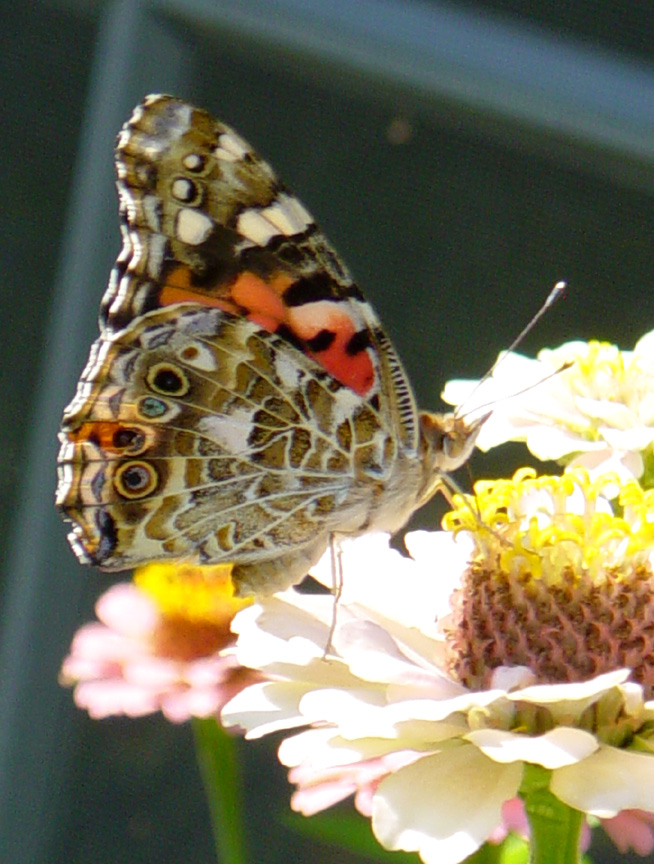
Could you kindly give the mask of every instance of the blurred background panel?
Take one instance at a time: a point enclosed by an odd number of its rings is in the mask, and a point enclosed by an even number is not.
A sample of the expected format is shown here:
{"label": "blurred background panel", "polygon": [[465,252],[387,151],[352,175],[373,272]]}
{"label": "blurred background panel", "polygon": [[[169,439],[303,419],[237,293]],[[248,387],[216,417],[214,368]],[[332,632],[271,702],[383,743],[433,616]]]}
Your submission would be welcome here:
{"label": "blurred background panel", "polygon": [[[95,335],[98,304],[120,244],[112,160],[114,137],[136,103],[148,92],[171,92],[207,109],[238,129],[272,164],[316,216],[380,314],[402,355],[423,407],[437,409],[443,382],[452,377],[481,375],[540,305],[554,281],[568,279],[569,292],[523,345],[526,354],[573,338],[600,338],[628,347],[651,326],[654,216],[654,80],[648,4],[616,8],[614,4],[499,0],[451,5],[413,0],[160,0],[43,0],[2,6],[0,60],[3,206],[0,210],[0,322],[3,353],[0,417],[0,551],[2,561],[0,655],[0,835],[6,864],[77,862],[211,862],[212,846],[189,730],[153,719],[92,722],[73,708],[71,694],[57,686],[57,671],[77,626],[92,617],[93,602],[110,580],[76,565],[53,505],[57,427]],[[307,841],[283,825],[290,790],[275,757],[275,741],[242,747],[253,858],[267,864],[292,860],[333,860],[334,849]],[[486,476],[511,469],[517,452],[472,458],[472,474]],[[439,502],[417,515],[414,526],[435,527]],[[599,841],[594,860],[610,861],[618,855]]]}

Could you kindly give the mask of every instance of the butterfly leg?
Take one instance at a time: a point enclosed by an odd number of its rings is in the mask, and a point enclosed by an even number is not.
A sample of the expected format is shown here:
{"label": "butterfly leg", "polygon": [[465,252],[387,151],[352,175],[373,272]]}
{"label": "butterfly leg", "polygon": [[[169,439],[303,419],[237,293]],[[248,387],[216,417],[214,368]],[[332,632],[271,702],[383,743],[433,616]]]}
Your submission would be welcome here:
{"label": "butterfly leg", "polygon": [[323,659],[326,659],[332,648],[332,642],[336,627],[339,601],[342,595],[343,583],[342,549],[334,534],[330,534],[329,540],[332,580],[332,588],[333,598],[332,617],[326,645],[323,654]]}

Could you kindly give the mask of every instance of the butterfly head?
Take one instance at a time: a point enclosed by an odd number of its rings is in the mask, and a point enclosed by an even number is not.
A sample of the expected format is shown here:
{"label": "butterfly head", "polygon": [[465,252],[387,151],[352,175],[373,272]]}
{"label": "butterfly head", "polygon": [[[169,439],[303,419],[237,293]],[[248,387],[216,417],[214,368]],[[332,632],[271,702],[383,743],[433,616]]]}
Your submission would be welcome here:
{"label": "butterfly head", "polygon": [[421,412],[420,417],[421,444],[424,466],[430,473],[448,473],[454,471],[466,462],[470,456],[481,428],[490,415],[489,412],[471,421],[467,418],[453,413],[444,414]]}

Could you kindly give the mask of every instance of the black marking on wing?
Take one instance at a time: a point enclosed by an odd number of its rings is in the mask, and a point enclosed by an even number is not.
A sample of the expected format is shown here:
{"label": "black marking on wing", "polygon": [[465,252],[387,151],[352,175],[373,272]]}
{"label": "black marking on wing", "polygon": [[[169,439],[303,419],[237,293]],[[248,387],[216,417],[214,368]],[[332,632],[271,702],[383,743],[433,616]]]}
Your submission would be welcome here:
{"label": "black marking on wing", "polygon": [[313,337],[306,340],[306,345],[309,350],[313,352],[319,352],[327,350],[331,346],[337,336],[334,332],[327,329],[322,329]]}
{"label": "black marking on wing", "polygon": [[349,356],[353,356],[370,347],[372,345],[370,332],[367,328],[354,333],[345,346],[345,351]]}

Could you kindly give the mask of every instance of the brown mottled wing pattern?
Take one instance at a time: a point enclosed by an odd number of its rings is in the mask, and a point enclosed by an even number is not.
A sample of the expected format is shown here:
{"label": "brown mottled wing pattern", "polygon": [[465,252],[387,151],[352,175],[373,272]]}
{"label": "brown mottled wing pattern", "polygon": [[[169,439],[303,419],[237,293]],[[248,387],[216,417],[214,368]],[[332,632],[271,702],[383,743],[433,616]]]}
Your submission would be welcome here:
{"label": "brown mottled wing pattern", "polygon": [[[169,96],[150,96],[136,109],[119,136],[115,155],[124,246],[102,303],[101,328],[120,329],[147,311],[181,301],[220,305],[228,311],[279,315],[282,305],[291,307],[321,300],[363,299],[343,264],[299,201],[286,190],[269,167],[236,132],[203,111]],[[275,305],[275,294],[285,296]]]}
{"label": "brown mottled wing pattern", "polygon": [[123,569],[150,560],[169,559],[236,562],[235,575],[243,593],[259,593],[299,579],[323,551],[332,532],[359,534],[386,511],[391,478],[402,465],[398,498],[406,508],[406,489],[412,505],[420,467],[401,453],[391,430],[370,403],[328,375],[314,360],[252,322],[218,310],[188,304],[147,313],[118,334],[97,341],[78,395],[65,414],[60,459],[59,504],[74,524],[71,540],[81,557],[107,569]]}
{"label": "brown mottled wing pattern", "polygon": [[235,132],[199,110],[171,97],[155,96],[139,106],[119,137],[116,155],[124,245],[102,304],[101,331],[62,424],[57,503],[73,526],[70,540],[80,559],[114,571],[161,559],[234,562],[234,578],[241,593],[268,593],[299,580],[326,547],[330,535],[400,528],[434,485],[411,389],[394,351],[374,313],[303,206],[279,183],[272,171]]}

